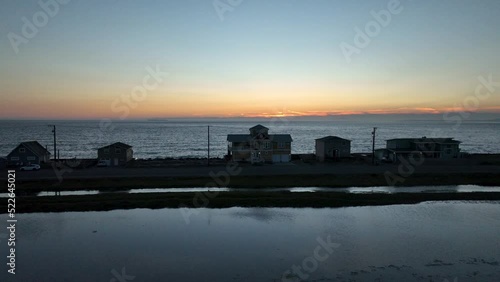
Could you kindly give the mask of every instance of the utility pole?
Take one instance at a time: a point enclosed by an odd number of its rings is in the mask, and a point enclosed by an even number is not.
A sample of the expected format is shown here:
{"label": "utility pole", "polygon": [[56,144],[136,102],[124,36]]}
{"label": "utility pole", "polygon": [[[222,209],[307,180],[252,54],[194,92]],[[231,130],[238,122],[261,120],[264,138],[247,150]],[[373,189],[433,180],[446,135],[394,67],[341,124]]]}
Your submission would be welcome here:
{"label": "utility pole", "polygon": [[208,147],[207,156],[207,166],[210,166],[210,126],[207,126],[208,130],[207,135],[207,143]]}
{"label": "utility pole", "polygon": [[373,128],[372,137],[372,163],[375,164],[375,140],[377,127],[375,127]]}
{"label": "utility pole", "polygon": [[53,131],[52,129],[53,135],[53,139],[54,141],[53,140],[54,145],[53,143],[54,149],[54,161],[58,160],[57,159],[56,140],[56,126],[54,125],[47,125],[53,127]]}

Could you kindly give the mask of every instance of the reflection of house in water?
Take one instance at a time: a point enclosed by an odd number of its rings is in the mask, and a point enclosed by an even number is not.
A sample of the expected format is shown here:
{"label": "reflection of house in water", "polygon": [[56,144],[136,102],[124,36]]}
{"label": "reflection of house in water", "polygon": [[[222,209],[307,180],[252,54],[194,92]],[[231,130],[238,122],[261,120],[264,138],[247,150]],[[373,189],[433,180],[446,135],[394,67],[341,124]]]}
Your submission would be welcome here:
{"label": "reflection of house in water", "polygon": [[235,212],[231,215],[241,218],[251,218],[256,220],[265,222],[278,221],[288,221],[294,219],[294,213],[286,211],[280,211],[276,209],[262,208],[246,208]]}
{"label": "reflection of house in water", "polygon": [[377,149],[375,153],[377,159],[382,161],[395,162],[401,157],[405,158],[416,155],[434,159],[451,159],[460,157],[460,151],[459,144],[462,142],[452,139],[454,138],[431,138],[424,137],[420,138],[400,138],[387,140],[387,144],[385,149]]}
{"label": "reflection of house in water", "polygon": [[242,161],[254,163],[260,163],[265,162],[272,163],[289,162],[291,159],[291,142],[293,141],[290,134],[268,134],[269,129],[261,125],[258,125],[250,128],[250,134],[230,134],[227,136],[228,146],[228,154],[232,159],[234,161]]}
{"label": "reflection of house in water", "polygon": [[336,136],[328,136],[316,140],[315,147],[317,160],[324,161],[330,159],[348,158],[351,154],[351,141],[346,139],[341,138]]}

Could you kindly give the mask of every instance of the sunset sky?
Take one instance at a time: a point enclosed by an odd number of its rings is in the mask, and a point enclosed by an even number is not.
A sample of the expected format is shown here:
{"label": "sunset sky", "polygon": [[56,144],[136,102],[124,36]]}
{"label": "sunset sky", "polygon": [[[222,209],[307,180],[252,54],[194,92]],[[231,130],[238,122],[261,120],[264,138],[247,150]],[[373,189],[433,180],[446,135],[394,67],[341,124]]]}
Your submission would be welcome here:
{"label": "sunset sky", "polygon": [[[294,116],[371,113],[433,113],[462,110],[464,101],[472,101],[481,76],[500,82],[500,0],[471,1],[467,0],[419,1],[401,0],[398,14],[392,14],[390,22],[348,61],[340,47],[343,42],[354,46],[355,28],[363,30],[374,18],[370,11],[387,10],[391,0],[362,1],[306,0],[245,0],[225,12],[217,11],[212,0],[150,1],[71,0],[65,5],[58,4],[58,10],[28,38],[23,35],[24,17],[32,24],[34,16],[45,12],[37,1],[5,0],[0,11],[0,118],[87,118],[222,117],[290,115]],[[500,83],[497,91],[489,93],[484,86],[476,111],[500,113]],[[154,84],[155,78],[148,79],[148,68],[164,72],[157,86],[144,91],[138,100],[131,93],[143,86],[143,81]],[[225,6],[228,0],[220,0],[218,8]]]}

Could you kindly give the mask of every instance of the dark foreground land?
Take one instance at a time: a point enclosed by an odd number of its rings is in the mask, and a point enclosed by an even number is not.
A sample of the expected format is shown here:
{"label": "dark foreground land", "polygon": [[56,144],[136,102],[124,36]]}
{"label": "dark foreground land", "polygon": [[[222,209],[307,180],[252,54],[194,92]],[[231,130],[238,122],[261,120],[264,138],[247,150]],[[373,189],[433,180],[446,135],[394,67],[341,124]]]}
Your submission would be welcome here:
{"label": "dark foreground land", "polygon": [[[26,197],[19,198],[16,202],[16,212],[21,213],[45,212],[82,211],[105,211],[119,209],[150,208],[148,209],[171,208],[217,208],[240,207],[310,207],[314,208],[360,206],[373,206],[403,204],[414,204],[429,201],[500,201],[500,193],[410,193],[388,194],[356,194],[329,192],[301,193],[283,192],[193,192],[176,193],[168,193],[134,194],[118,193],[78,196]],[[2,213],[7,211],[6,201],[2,201],[0,209]]]}
{"label": "dark foreground land", "polygon": [[[291,163],[289,164],[256,166],[242,165],[233,166],[227,165],[174,168],[170,167],[152,168],[95,168],[66,170],[44,169],[38,171],[16,172],[16,212],[100,211],[117,209],[152,208],[206,207],[210,208],[241,207],[331,207],[406,204],[411,204],[427,201],[466,200],[500,200],[500,193],[439,193],[355,194],[326,192],[304,193],[270,192],[223,192],[215,193],[201,192],[195,193],[187,192],[153,193],[149,194],[103,193],[95,195],[71,196],[33,197],[38,192],[47,191],[96,190],[105,192],[110,191],[145,188],[221,187],[244,188],[313,187],[362,187],[385,186],[422,186],[465,185],[500,186],[500,165],[424,165],[412,167],[402,167],[398,165],[382,165],[378,166],[355,164],[343,164],[315,165]],[[0,201],[0,214],[7,211],[7,201]],[[0,181],[7,187],[6,173],[0,176]]]}
{"label": "dark foreground land", "polygon": [[[289,163],[259,166],[226,164],[228,165],[209,166],[142,168],[98,168],[76,169],[64,168],[60,170],[48,168],[37,171],[16,171],[17,190],[31,192],[63,190],[118,190],[138,188],[226,187],[245,188],[286,187],[344,187],[440,185],[460,185],[471,184],[489,186],[500,186],[500,165],[474,165],[470,164],[454,165],[426,165],[417,166],[383,165],[377,166],[361,164],[320,164]],[[6,183],[7,173],[1,173],[0,181]]]}
{"label": "dark foreground land", "polygon": [[405,178],[397,175],[389,176],[384,173],[372,173],[370,174],[321,174],[273,175],[264,175],[256,176],[252,175],[222,176],[215,177],[205,176],[199,176],[189,177],[185,176],[171,177],[126,177],[122,178],[110,177],[86,179],[66,179],[60,182],[53,180],[17,180],[17,192],[27,194],[46,191],[98,190],[102,191],[150,188],[222,187],[239,188],[271,188],[294,187],[361,187],[384,186],[412,186],[459,185],[500,186],[500,173],[417,173]]}

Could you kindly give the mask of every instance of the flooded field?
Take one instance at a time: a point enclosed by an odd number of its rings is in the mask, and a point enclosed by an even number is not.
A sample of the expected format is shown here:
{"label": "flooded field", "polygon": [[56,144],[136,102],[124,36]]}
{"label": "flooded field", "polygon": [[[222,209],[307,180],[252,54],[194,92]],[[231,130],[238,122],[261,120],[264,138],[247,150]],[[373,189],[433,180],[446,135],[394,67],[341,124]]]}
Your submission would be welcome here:
{"label": "flooded field", "polygon": [[[15,279],[4,271],[0,273],[0,281],[231,281],[447,281],[498,281],[500,274],[500,243],[498,236],[500,229],[500,202],[433,202],[414,205],[310,209],[306,208],[265,208],[122,210],[103,212],[78,212],[18,214],[17,241],[17,266]],[[0,253],[7,253],[6,231],[1,231]],[[5,221],[7,215],[1,215],[0,220]]]}
{"label": "flooded field", "polygon": [[[148,188],[124,190],[115,190],[111,191],[101,190],[87,190],[65,191],[53,192],[55,191],[45,191],[28,195],[30,196],[61,196],[84,195],[95,195],[105,193],[127,193],[131,194],[142,193],[161,193],[184,192],[273,192],[292,192],[296,193],[315,192],[333,192],[356,193],[383,193],[387,194],[400,193],[445,193],[454,192],[461,193],[484,192],[500,192],[500,187],[496,186],[461,185],[454,185],[452,186],[426,186],[404,187],[383,186],[377,187],[360,187],[338,188],[312,187],[278,188],[260,188],[256,189],[244,188],[209,188],[205,187],[183,188]],[[0,193],[0,198],[8,198],[8,193]]]}

